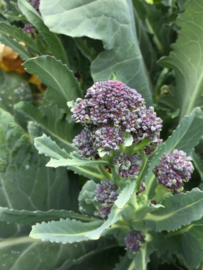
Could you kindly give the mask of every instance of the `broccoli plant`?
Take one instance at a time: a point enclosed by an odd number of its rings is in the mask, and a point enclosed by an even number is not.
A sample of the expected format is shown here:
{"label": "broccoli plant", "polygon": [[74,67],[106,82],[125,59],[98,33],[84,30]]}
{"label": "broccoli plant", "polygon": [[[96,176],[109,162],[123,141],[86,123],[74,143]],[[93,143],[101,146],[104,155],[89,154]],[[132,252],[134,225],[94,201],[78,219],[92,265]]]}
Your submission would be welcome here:
{"label": "broccoli plant", "polygon": [[[147,110],[144,100],[137,91],[118,81],[110,81],[97,82],[88,89],[84,99],[79,98],[75,101],[67,102],[71,109],[73,120],[83,126],[82,132],[73,139],[73,146],[77,149],[69,154],[55,143],[51,138],[44,135],[35,139],[35,146],[39,152],[51,158],[46,166],[55,168],[66,167],[74,170],[80,166],[86,168],[91,172],[91,167],[97,168],[99,175],[98,179],[88,180],[84,185],[79,195],[79,209],[80,213],[76,219],[74,214],[70,215],[68,219],[33,225],[30,235],[32,238],[55,242],[68,243],[114,237],[119,245],[126,249],[126,254],[121,260],[120,264],[131,269],[146,269],[150,254],[157,251],[160,256],[173,252],[174,239],[173,235],[176,234],[176,239],[189,230],[197,220],[201,220],[203,203],[203,194],[197,187],[188,192],[184,193],[184,182],[188,182],[191,178],[194,168],[189,155],[197,141],[193,140],[189,147],[186,141],[191,131],[187,123],[198,123],[200,129],[192,133],[200,139],[202,132],[201,125],[203,114],[199,108],[195,109],[190,115],[184,118],[172,135],[164,143],[160,138],[160,133],[162,126],[162,121],[156,114],[152,106]],[[182,253],[179,259],[183,265],[198,266],[193,264],[187,254]],[[183,240],[182,245],[187,245],[187,240]],[[82,218],[86,218],[85,223]]]}
{"label": "broccoli plant", "polygon": [[44,270],[164,270],[187,270],[202,269],[203,263],[203,183],[203,153],[202,149],[203,123],[202,75],[203,57],[203,0],[59,0],[5,0],[0,3],[0,148],[0,269],[11,270],[25,270],[29,269]]}

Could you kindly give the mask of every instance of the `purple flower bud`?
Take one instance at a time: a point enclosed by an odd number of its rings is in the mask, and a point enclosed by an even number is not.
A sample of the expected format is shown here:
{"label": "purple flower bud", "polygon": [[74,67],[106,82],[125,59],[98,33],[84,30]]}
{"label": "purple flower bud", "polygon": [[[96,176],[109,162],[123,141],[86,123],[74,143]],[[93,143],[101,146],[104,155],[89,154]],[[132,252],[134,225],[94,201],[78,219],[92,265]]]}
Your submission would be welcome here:
{"label": "purple flower bud", "polygon": [[98,128],[96,132],[94,134],[94,138],[97,143],[93,145],[97,148],[100,149],[102,148],[102,151],[109,151],[113,149],[119,149],[119,145],[124,142],[123,137],[123,133],[119,128],[111,127],[105,126],[107,127]]}
{"label": "purple flower bud", "polygon": [[118,171],[119,172],[117,173],[123,177],[134,177],[140,174],[140,169],[142,164],[142,160],[141,156],[137,154],[131,155],[127,155],[126,153],[120,152],[120,155],[116,157],[114,157],[113,161],[115,165],[119,167]]}
{"label": "purple flower bud", "polygon": [[[93,83],[93,86],[88,89],[84,99],[77,99],[74,106],[71,110],[73,114],[72,117],[75,122],[79,122],[85,126],[91,124],[93,128],[91,137],[93,142],[94,148],[98,148],[98,151],[111,151],[112,149],[119,150],[121,144],[124,143],[124,139],[127,133],[133,137],[133,142],[139,143],[143,141],[144,139],[149,138],[150,142],[144,149],[147,154],[151,154],[159,143],[161,142],[160,138],[160,133],[162,126],[162,120],[158,117],[157,117],[153,107],[151,107],[147,110],[144,99],[141,96],[136,90],[130,88],[124,84],[118,81],[105,81]],[[156,142],[154,138],[157,138]]]}
{"label": "purple flower bud", "polygon": [[174,192],[180,193],[179,189],[183,188],[184,181],[189,181],[191,177],[191,173],[192,173],[194,169],[193,165],[190,160],[192,159],[190,157],[186,157],[186,153],[182,151],[178,151],[177,149],[174,149],[172,153],[165,153],[163,157],[159,160],[162,162],[154,167],[153,171],[158,180],[158,183],[163,185],[170,189],[173,193]]}
{"label": "purple flower bud", "polygon": [[73,141],[73,146],[74,146],[78,149],[76,150],[79,155],[84,158],[88,158],[96,155],[97,151],[93,144],[94,142],[92,137],[91,128],[88,126],[86,126],[79,135],[76,136]]}
{"label": "purple flower bud", "polygon": [[151,204],[157,205],[156,204],[158,203],[154,200],[151,200]]}
{"label": "purple flower bud", "polygon": [[101,203],[101,207],[98,211],[98,215],[103,218],[106,220],[114,203],[118,196],[117,189],[118,191],[118,187],[112,182],[114,181],[107,180],[103,180],[100,182],[101,183],[96,185],[94,201],[97,201]]}
{"label": "purple flower bud", "polygon": [[134,252],[138,252],[143,244],[145,243],[145,238],[141,233],[141,231],[132,230],[131,232],[127,234],[127,235],[124,239],[126,246],[127,249],[132,251]]}

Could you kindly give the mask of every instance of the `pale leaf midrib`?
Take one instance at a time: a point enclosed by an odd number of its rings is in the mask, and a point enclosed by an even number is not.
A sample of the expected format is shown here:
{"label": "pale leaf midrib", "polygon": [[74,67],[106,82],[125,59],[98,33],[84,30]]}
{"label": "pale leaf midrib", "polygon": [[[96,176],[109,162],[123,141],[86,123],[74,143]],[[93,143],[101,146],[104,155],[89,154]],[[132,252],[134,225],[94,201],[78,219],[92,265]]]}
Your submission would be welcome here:
{"label": "pale leaf midrib", "polygon": [[179,209],[168,214],[159,216],[154,214],[149,213],[145,216],[144,220],[148,220],[161,221],[165,220],[177,214],[178,212],[183,211],[188,208],[192,207],[193,205],[197,204],[203,200],[203,198],[200,199],[200,200],[193,202],[193,203],[186,206],[182,208],[179,208]]}

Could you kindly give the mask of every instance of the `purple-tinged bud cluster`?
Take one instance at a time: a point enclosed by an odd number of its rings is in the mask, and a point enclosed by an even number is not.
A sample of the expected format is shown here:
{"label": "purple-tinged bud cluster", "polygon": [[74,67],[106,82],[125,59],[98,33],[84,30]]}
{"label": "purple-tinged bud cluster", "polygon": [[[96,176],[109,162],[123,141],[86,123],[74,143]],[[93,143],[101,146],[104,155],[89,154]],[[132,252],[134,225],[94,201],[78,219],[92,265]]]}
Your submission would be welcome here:
{"label": "purple-tinged bud cluster", "polygon": [[153,171],[158,180],[158,183],[163,185],[170,189],[172,192],[176,192],[179,193],[181,188],[183,188],[184,181],[188,181],[191,177],[191,173],[193,172],[194,168],[190,157],[186,157],[186,153],[182,151],[178,151],[176,148],[172,153],[165,153],[163,157],[159,160],[162,162],[154,167]]}
{"label": "purple-tinged bud cluster", "polygon": [[83,158],[89,158],[96,155],[97,151],[97,149],[95,149],[93,143],[94,143],[91,131],[89,126],[86,126],[79,135],[76,136],[73,140],[73,146],[75,146],[77,150],[76,150],[79,155]]}
{"label": "purple-tinged bud cluster", "polygon": [[159,136],[159,132],[161,131],[162,127],[162,120],[158,117],[157,117],[153,107],[151,106],[148,111],[146,108],[138,112],[138,114],[139,118],[137,119],[136,132],[137,133],[133,134],[134,141],[141,141],[146,138],[149,138],[151,142],[154,138],[156,134],[157,135]]}
{"label": "purple-tinged bud cluster", "polygon": [[145,191],[146,187],[144,182],[142,181],[141,180],[140,189],[137,193],[136,191],[136,195],[138,195]]}
{"label": "purple-tinged bud cluster", "polygon": [[77,99],[71,110],[73,114],[72,117],[75,122],[79,122],[85,126],[91,125],[92,129],[94,143],[94,147],[98,149],[98,151],[109,151],[113,149],[118,150],[120,145],[120,144],[124,143],[126,137],[132,136],[133,142],[139,143],[147,138],[151,141],[150,142],[145,150],[147,154],[153,152],[155,147],[162,141],[159,139],[162,126],[162,120],[158,117],[157,117],[153,107],[146,108],[144,99],[141,96],[136,90],[130,88],[124,84],[118,81],[106,81],[102,82],[96,82],[92,87],[88,89],[84,99]]}
{"label": "purple-tinged bud cluster", "polygon": [[113,149],[115,150],[119,150],[119,146],[124,142],[123,137],[123,133],[119,128],[111,127],[105,126],[107,127],[104,127],[98,128],[94,134],[94,146],[98,149],[102,148],[102,151],[109,151]]}
{"label": "purple-tinged bud cluster", "polygon": [[94,201],[97,201],[101,203],[101,207],[98,211],[98,215],[104,219],[107,219],[108,215],[109,214],[114,203],[118,196],[117,189],[118,191],[118,187],[112,182],[114,181],[107,180],[103,180],[100,182],[101,183],[96,185]]}
{"label": "purple-tinged bud cluster", "polygon": [[134,252],[138,252],[143,244],[145,243],[145,238],[141,233],[141,231],[133,230],[131,232],[127,234],[127,235],[124,239],[126,246],[127,249],[132,251]]}
{"label": "purple-tinged bud cluster", "polygon": [[142,165],[142,160],[141,156],[137,154],[131,155],[127,155],[126,153],[122,152],[120,152],[119,156],[115,157],[114,157],[113,161],[115,165],[119,167],[118,171],[119,172],[117,173],[123,177],[134,177],[138,175],[139,175],[140,171],[139,171]]}
{"label": "purple-tinged bud cluster", "polygon": [[76,122],[80,122],[84,124],[91,123],[98,126],[104,124],[108,124],[119,127],[122,125],[127,128],[131,129],[135,122],[137,118],[137,112],[139,112],[144,105],[144,100],[139,93],[138,94],[135,90],[128,87],[124,84],[118,81],[107,81],[105,82],[96,82],[92,87],[88,89],[84,100],[81,100],[73,110],[73,118]]}

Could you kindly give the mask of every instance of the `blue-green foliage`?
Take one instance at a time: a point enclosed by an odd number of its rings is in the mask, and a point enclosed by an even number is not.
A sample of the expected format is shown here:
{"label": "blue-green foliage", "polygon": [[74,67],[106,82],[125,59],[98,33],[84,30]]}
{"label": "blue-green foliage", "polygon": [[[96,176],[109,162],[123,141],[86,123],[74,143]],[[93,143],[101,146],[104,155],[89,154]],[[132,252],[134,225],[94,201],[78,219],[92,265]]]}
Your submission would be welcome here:
{"label": "blue-green foliage", "polygon": [[[203,228],[203,182],[203,148],[201,140],[203,135],[203,82],[203,4],[202,0],[151,0],[71,0],[25,0],[11,1],[0,1],[0,42],[12,48],[24,61],[23,65],[27,73],[23,75],[0,70],[0,269],[35,270],[104,270],[164,270],[169,263],[171,269],[201,269],[203,264],[203,246],[202,242]],[[41,80],[46,93],[41,92],[28,81],[32,73]],[[30,31],[24,32],[24,25],[32,24]],[[0,65],[4,70],[7,63],[2,57]]]}

